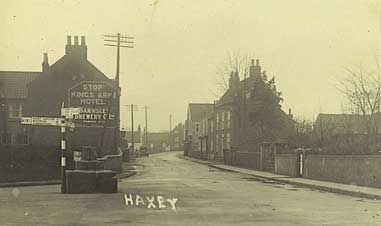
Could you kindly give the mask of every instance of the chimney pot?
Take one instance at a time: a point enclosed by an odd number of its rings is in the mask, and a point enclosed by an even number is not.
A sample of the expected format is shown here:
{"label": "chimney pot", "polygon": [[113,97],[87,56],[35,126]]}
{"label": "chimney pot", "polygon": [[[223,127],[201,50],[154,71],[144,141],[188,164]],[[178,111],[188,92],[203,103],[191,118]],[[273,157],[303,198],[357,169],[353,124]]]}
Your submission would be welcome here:
{"label": "chimney pot", "polygon": [[47,53],[43,53],[43,59],[42,68],[42,72],[46,72],[48,70],[49,66],[48,59],[48,55]]}
{"label": "chimney pot", "polygon": [[289,115],[292,119],[293,118],[292,111],[290,107],[289,109]]}
{"label": "chimney pot", "polygon": [[78,45],[78,36],[74,36],[74,45]]}
{"label": "chimney pot", "polygon": [[67,45],[71,45],[71,36],[67,36]]}
{"label": "chimney pot", "polygon": [[256,66],[259,66],[259,59],[256,59]]}
{"label": "chimney pot", "polygon": [[81,45],[84,45],[82,46],[86,45],[86,43],[85,36],[81,36]]}

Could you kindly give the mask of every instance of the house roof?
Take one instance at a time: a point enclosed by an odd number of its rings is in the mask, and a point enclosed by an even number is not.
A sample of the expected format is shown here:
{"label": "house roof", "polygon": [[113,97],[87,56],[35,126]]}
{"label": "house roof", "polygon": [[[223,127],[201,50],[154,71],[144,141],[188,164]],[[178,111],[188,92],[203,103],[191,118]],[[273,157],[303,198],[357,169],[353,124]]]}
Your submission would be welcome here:
{"label": "house roof", "polygon": [[[314,124],[317,129],[333,130],[337,132],[341,131],[342,132],[346,132],[350,131],[359,134],[367,133],[367,120],[369,120],[369,116],[368,115],[346,114],[319,114]],[[381,115],[377,115],[377,117],[381,117]]]}
{"label": "house roof", "polygon": [[0,71],[0,97],[2,98],[17,99],[22,99],[27,97],[28,93],[27,85],[41,74],[41,72],[37,72],[9,71]]}
{"label": "house roof", "polygon": [[200,121],[204,118],[206,117],[213,112],[214,104],[204,103],[190,103],[189,106],[189,116],[192,121],[197,122],[195,121]]}

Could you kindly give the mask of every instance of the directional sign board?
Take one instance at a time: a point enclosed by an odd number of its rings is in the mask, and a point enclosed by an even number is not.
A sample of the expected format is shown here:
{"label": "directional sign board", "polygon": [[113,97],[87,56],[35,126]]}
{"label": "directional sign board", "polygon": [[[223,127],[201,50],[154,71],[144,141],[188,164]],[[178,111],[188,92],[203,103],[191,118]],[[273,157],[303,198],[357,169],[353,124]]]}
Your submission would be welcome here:
{"label": "directional sign board", "polygon": [[21,120],[21,124],[29,125],[44,126],[61,126],[74,127],[74,123],[66,121],[68,122],[65,123],[65,120],[61,118],[40,117],[39,117],[22,117]]}
{"label": "directional sign board", "polygon": [[80,114],[80,110],[82,109],[78,108],[62,108],[61,111],[61,115],[64,116],[66,117],[64,118],[68,118],[70,119],[75,118],[73,117]]}

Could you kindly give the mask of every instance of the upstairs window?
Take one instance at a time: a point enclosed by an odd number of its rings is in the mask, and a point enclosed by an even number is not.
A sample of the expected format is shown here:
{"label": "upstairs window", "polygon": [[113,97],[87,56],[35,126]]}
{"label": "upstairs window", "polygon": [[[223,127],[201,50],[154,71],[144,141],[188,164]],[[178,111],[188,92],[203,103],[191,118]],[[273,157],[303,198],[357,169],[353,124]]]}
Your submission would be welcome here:
{"label": "upstairs window", "polygon": [[10,103],[12,104],[8,104],[9,119],[10,118],[21,118],[22,116],[22,107],[21,103]]}
{"label": "upstairs window", "polygon": [[198,132],[199,132],[200,128],[198,127],[200,127],[199,123],[196,123],[195,126],[195,131]]}

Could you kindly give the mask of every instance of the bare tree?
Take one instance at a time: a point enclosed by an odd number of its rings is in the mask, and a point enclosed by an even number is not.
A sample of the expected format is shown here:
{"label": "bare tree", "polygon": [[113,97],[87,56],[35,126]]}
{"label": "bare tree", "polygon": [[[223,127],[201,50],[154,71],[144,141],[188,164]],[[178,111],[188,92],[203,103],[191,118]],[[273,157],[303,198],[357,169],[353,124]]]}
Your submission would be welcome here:
{"label": "bare tree", "polygon": [[358,115],[362,115],[365,123],[367,139],[366,144],[367,150],[377,145],[377,136],[379,132],[378,119],[380,111],[381,97],[381,82],[380,69],[378,66],[378,70],[366,70],[361,66],[354,68],[345,68],[346,76],[339,81],[339,90],[344,96],[346,100],[349,111],[353,114]]}
{"label": "bare tree", "polygon": [[221,94],[219,95],[221,96],[225,91],[229,89],[229,79],[232,72],[238,72],[239,77],[240,75],[240,80],[245,79],[249,74],[249,72],[252,56],[251,54],[243,53],[236,51],[234,52],[228,52],[227,55],[226,59],[217,67],[216,77],[217,89],[217,93]]}

